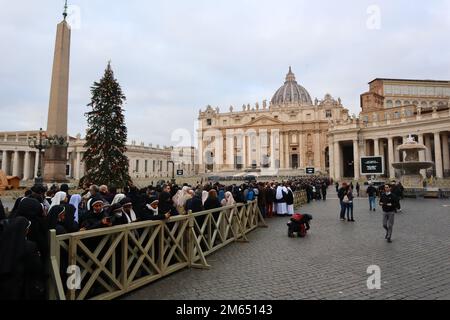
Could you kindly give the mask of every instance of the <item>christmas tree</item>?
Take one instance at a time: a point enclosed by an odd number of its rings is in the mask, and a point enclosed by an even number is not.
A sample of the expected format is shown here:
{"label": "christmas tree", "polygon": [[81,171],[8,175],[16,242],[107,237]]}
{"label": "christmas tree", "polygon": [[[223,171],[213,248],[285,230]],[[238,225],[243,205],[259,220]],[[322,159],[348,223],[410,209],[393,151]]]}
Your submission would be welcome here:
{"label": "christmas tree", "polygon": [[92,107],[92,111],[86,113],[88,124],[88,128],[85,147],[87,150],[84,155],[83,161],[85,162],[86,170],[86,174],[82,181],[99,185],[103,185],[122,187],[126,186],[131,180],[128,172],[129,168],[129,163],[126,154],[127,130],[123,113],[124,109],[122,107],[126,98],[118,82],[114,77],[114,73],[109,62],[104,75],[100,82],[95,82],[91,89],[92,96],[91,103],[87,106]]}

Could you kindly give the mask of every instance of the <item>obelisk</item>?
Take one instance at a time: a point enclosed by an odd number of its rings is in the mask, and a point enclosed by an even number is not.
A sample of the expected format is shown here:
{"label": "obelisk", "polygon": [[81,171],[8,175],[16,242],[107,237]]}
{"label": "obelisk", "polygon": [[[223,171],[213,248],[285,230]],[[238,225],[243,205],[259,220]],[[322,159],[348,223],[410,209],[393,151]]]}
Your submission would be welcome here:
{"label": "obelisk", "polygon": [[[66,0],[65,9],[63,14],[64,20],[57,25],[57,31],[53,65],[51,86],[49,107],[47,129],[47,136],[52,137],[56,136],[63,137],[67,140],[68,114],[69,71],[71,30],[66,20],[67,14],[67,2]],[[44,164],[44,182],[66,182],[67,146],[52,146],[45,151]]]}

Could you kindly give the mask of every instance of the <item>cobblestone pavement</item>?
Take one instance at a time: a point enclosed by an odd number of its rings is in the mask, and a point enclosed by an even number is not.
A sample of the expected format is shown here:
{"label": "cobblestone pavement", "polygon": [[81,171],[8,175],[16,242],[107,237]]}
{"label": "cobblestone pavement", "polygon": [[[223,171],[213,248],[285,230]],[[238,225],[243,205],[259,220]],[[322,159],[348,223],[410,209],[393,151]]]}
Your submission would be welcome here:
{"label": "cobblestone pavement", "polygon": [[[211,270],[184,270],[128,295],[124,299],[230,300],[289,299],[450,299],[450,200],[406,200],[402,202],[403,212],[396,215],[392,244],[386,243],[380,209],[375,212],[369,212],[367,199],[360,199],[355,202],[355,223],[341,222],[338,218],[338,199],[330,199],[325,202],[315,202],[304,207],[301,211],[315,216],[307,238],[287,238],[287,218],[276,218],[268,219],[269,228],[256,230],[249,235],[250,243],[235,243],[208,257]],[[381,290],[371,290],[367,288],[368,273],[367,269],[371,264],[381,267]]]}

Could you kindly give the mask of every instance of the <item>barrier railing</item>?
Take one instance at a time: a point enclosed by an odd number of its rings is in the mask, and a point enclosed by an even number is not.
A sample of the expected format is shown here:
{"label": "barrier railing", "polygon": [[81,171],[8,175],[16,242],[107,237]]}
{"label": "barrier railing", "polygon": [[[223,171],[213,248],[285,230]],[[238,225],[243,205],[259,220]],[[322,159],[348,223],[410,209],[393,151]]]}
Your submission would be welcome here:
{"label": "barrier railing", "polygon": [[167,221],[151,221],[57,236],[54,230],[50,231],[50,263],[49,298],[61,300],[82,300],[86,299],[103,300],[113,299],[139,288],[184,268],[210,268],[205,257],[235,241],[248,241],[246,234],[259,227],[267,227],[258,207],[256,200],[248,203],[171,218]]}
{"label": "barrier railing", "polygon": [[298,191],[294,192],[294,206],[296,210],[307,203],[307,198],[306,191],[302,190],[300,191]]}

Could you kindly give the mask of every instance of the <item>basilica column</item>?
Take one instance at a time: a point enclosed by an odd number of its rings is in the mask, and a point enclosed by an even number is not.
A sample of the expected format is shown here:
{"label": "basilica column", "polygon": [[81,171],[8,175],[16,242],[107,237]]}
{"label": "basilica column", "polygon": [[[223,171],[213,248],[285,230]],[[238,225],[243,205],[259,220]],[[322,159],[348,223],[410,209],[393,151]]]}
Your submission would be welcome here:
{"label": "basilica column", "polygon": [[320,139],[320,135],[317,131],[315,134],[314,142],[315,141],[315,148],[314,155],[315,153],[314,160],[314,166],[319,170],[323,169],[322,168],[321,164],[322,154]]}
{"label": "basilica column", "polygon": [[35,152],[35,156],[34,173],[34,178],[37,178],[39,167],[39,151]]}
{"label": "basilica column", "polygon": [[276,135],[274,131],[272,130],[270,130],[270,135],[269,133],[270,139],[270,144],[269,142],[270,148],[270,169],[272,170],[276,170],[277,152],[276,153],[277,148],[276,143]]}
{"label": "basilica column", "polygon": [[304,144],[303,135],[301,132],[299,132],[298,137],[298,146],[299,144],[298,155],[299,159],[298,160],[298,166],[300,169],[304,168],[303,163],[303,155],[302,153],[304,148],[303,145]]}
{"label": "basilica column", "polygon": [[335,180],[338,181],[341,179],[341,159],[340,155],[341,151],[340,148],[340,144],[337,140],[336,142],[334,142],[334,167]]}
{"label": "basilica column", "polygon": [[443,170],[442,155],[441,142],[440,138],[440,134],[439,132],[435,132],[434,134],[435,150],[435,155],[436,173],[436,177],[442,179],[443,177]]}
{"label": "basilica column", "polygon": [[450,170],[450,162],[449,147],[448,132],[444,132],[442,137],[443,151],[443,161],[444,175],[448,175]]}
{"label": "basilica column", "polygon": [[[424,162],[425,160],[425,151],[420,151],[419,154],[419,161]],[[424,143],[424,138],[423,134],[419,134],[418,137],[418,143],[423,145]],[[426,178],[426,171],[427,170],[423,169],[419,171],[424,178]]]}
{"label": "basilica column", "polygon": [[395,170],[392,165],[392,164],[394,161],[394,146],[393,139],[394,138],[390,137],[388,139],[388,156],[389,166],[388,164],[390,179],[395,179]]}
{"label": "basilica column", "polygon": [[19,152],[17,151],[14,152],[13,165],[13,169],[12,176],[18,176],[19,174]]}
{"label": "basilica column", "polygon": [[431,141],[431,137],[429,134],[425,136],[425,146],[427,147],[426,154],[426,161],[430,161],[429,162],[433,161],[432,156],[432,148]]}
{"label": "basilica column", "polygon": [[1,170],[5,172],[6,175],[8,175],[8,171],[7,173],[8,167],[8,152],[7,150],[3,150],[2,155],[2,163]]}
{"label": "basilica column", "polygon": [[262,159],[261,137],[258,129],[256,133],[256,168],[260,168],[262,167],[261,162],[262,164],[261,157]]}
{"label": "basilica column", "polygon": [[80,180],[80,172],[81,158],[81,154],[80,152],[76,152],[76,156],[75,169],[74,174],[75,172],[75,178],[76,180]]}
{"label": "basilica column", "polygon": [[247,150],[246,136],[247,135],[243,134],[242,139],[242,149],[241,147],[242,159],[243,165],[242,167],[245,171],[246,167],[247,159],[246,148]]}
{"label": "basilica column", "polygon": [[333,143],[329,143],[329,165],[330,177],[334,179],[335,175],[334,160],[335,159],[334,154],[334,145]]}
{"label": "basilica column", "polygon": [[29,179],[30,179],[30,152],[28,151],[25,152],[24,165],[24,175],[23,180],[25,181]]}
{"label": "basilica column", "polygon": [[374,142],[374,156],[380,156],[380,143],[379,139],[375,139],[373,140]]}
{"label": "basilica column", "polygon": [[284,132],[281,132],[280,130],[279,137],[279,141],[280,159],[280,169],[284,169],[285,150],[284,145]]}
{"label": "basilica column", "polygon": [[290,153],[291,148],[290,147],[290,132],[287,132],[285,135],[285,149],[286,147],[285,154],[285,165],[286,169],[292,169],[290,163],[291,158]]}
{"label": "basilica column", "polygon": [[358,140],[354,140],[353,142],[354,156],[354,172],[355,180],[359,180],[360,178],[360,159],[359,146],[359,142]]}

